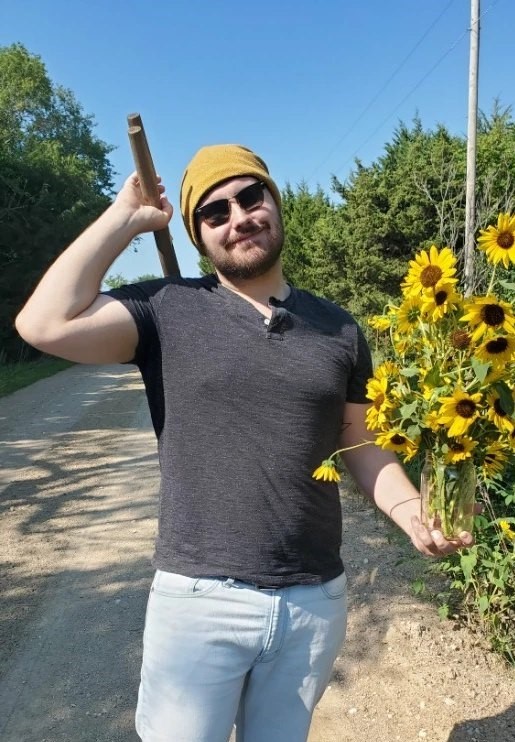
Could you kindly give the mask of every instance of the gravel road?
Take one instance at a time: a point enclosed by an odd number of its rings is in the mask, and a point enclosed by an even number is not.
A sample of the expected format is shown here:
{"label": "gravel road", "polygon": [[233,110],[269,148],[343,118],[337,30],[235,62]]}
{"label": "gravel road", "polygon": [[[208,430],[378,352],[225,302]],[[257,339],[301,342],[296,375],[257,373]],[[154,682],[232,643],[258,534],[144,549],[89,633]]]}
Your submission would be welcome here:
{"label": "gravel road", "polygon": [[[0,607],[0,740],[13,742],[138,742],[133,727],[145,606],[152,573],[150,562],[155,526],[158,484],[155,442],[138,373],[126,366],[76,366],[0,400],[0,537],[2,545]],[[350,615],[348,641],[336,666],[331,684],[315,713],[310,742],[408,742],[424,739],[433,742],[515,742],[515,674],[489,652],[480,638],[464,628],[437,619],[433,606],[412,594],[409,586],[418,566],[413,559],[398,561],[413,552],[360,496],[343,490],[345,544],[344,557],[350,578]]]}

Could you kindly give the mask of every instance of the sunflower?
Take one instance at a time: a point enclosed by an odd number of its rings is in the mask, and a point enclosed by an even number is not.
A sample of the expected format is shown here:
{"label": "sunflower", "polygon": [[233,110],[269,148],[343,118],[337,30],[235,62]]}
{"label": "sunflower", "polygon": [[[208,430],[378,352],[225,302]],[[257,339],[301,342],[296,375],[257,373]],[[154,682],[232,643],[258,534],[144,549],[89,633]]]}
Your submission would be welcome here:
{"label": "sunflower", "polygon": [[404,354],[412,348],[412,344],[407,336],[397,333],[395,333],[392,338],[392,344],[395,351],[399,356],[403,356]]}
{"label": "sunflower", "polygon": [[395,407],[388,397],[388,379],[385,375],[380,378],[372,377],[367,384],[367,398],[371,400],[372,404],[367,411],[366,416],[367,427],[372,430],[382,428],[388,421],[388,412]]}
{"label": "sunflower", "polygon": [[488,260],[495,265],[502,262],[507,269],[510,263],[515,263],[515,215],[508,213],[500,213],[497,222],[497,227],[491,225],[485,230],[480,230],[480,235],[478,239],[478,248],[485,252]]}
{"label": "sunflower", "polygon": [[439,431],[437,430],[443,426],[439,418],[438,412],[433,410],[428,412],[425,418],[424,422],[425,426],[434,432]]}
{"label": "sunflower", "polygon": [[490,370],[486,376],[484,384],[488,386],[500,380],[506,380],[506,367],[504,364],[500,363],[496,365],[492,364]]}
{"label": "sunflower", "polygon": [[439,252],[436,246],[432,245],[427,253],[424,249],[415,256],[415,260],[410,261],[408,272],[401,286],[405,295],[416,295],[428,289],[436,290],[443,284],[456,284],[456,259],[450,248],[444,248]]}
{"label": "sunflower", "polygon": [[467,322],[470,326],[475,328],[471,336],[472,341],[477,341],[486,333],[498,332],[501,328],[508,333],[515,333],[515,317],[512,312],[512,308],[511,304],[501,301],[490,295],[491,296],[477,297],[465,302],[464,309],[465,313],[460,320],[462,322]]}
{"label": "sunflower", "polygon": [[487,418],[492,421],[501,432],[511,433],[515,427],[513,420],[503,408],[501,402],[499,395],[494,391],[487,394],[488,407],[487,414]]}
{"label": "sunflower", "polygon": [[374,315],[368,319],[368,325],[379,332],[383,332],[389,329],[391,325],[391,321],[389,318],[382,315]]}
{"label": "sunflower", "polygon": [[422,295],[422,312],[425,318],[430,319],[433,323],[443,318],[448,311],[458,308],[462,300],[462,296],[456,291],[454,285],[450,283],[443,283],[438,288],[424,291]]}
{"label": "sunflower", "polygon": [[460,389],[456,389],[451,397],[442,397],[438,400],[441,404],[438,417],[441,424],[448,426],[447,434],[451,437],[457,437],[463,435],[478,416],[480,408],[481,397],[481,393],[469,394]]}
{"label": "sunflower", "polygon": [[436,385],[428,383],[424,380],[420,385],[420,390],[422,394],[423,399],[430,403],[433,396]]}
{"label": "sunflower", "polygon": [[476,352],[477,357],[481,360],[492,363],[493,369],[505,369],[505,364],[513,360],[515,352],[515,337],[500,335],[489,339],[480,345]]}
{"label": "sunflower", "polygon": [[320,480],[333,482],[339,482],[341,479],[339,472],[337,471],[335,462],[331,459],[328,459],[323,461],[321,465],[313,472],[312,477],[317,480]]}
{"label": "sunflower", "polygon": [[399,367],[394,362],[387,360],[376,367],[374,374],[374,378],[380,380],[386,377],[388,384],[395,380],[399,379]]}
{"label": "sunflower", "polygon": [[419,322],[422,312],[422,302],[420,298],[416,296],[407,296],[398,308],[397,317],[397,331],[404,334],[410,334],[419,326]]}
{"label": "sunflower", "polygon": [[495,441],[486,447],[483,463],[483,473],[486,479],[492,478],[504,470],[508,457],[508,453],[504,445],[497,441]]}
{"label": "sunflower", "polygon": [[508,521],[504,520],[500,520],[499,525],[501,529],[503,537],[511,541],[515,541],[515,531],[512,530]]}
{"label": "sunflower", "polygon": [[468,436],[461,436],[448,441],[448,450],[444,457],[445,463],[448,464],[453,464],[471,457],[473,449],[479,444]]}
{"label": "sunflower", "polygon": [[452,332],[449,339],[450,339],[451,346],[457,350],[464,350],[470,346],[471,342],[471,336],[466,330],[462,329],[457,329]]}
{"label": "sunflower", "polygon": [[382,433],[377,436],[376,443],[384,449],[393,451],[404,456],[404,461],[406,462],[412,459],[418,451],[418,441],[414,441],[407,437],[402,431],[393,429],[389,431]]}

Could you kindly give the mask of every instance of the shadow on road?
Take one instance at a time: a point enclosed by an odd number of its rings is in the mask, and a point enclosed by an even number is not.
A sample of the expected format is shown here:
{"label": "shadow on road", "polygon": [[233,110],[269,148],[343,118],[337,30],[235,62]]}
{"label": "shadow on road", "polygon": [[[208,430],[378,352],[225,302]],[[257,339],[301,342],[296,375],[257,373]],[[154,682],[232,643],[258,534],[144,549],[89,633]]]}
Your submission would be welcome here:
{"label": "shadow on road", "polygon": [[4,548],[1,569],[0,616],[0,737],[3,742],[116,742],[136,739],[133,718],[137,693],[145,607],[152,575],[150,560],[156,523],[158,480],[155,436],[152,430],[141,383],[134,369],[118,367],[106,368],[74,367],[0,401],[1,480],[0,499],[0,535]]}
{"label": "shadow on road", "polygon": [[[137,559],[90,570],[61,571],[40,580],[37,588],[44,596],[38,612],[20,634],[15,663],[9,667],[0,684],[1,707],[0,736],[4,742],[36,742],[62,740],[77,742],[136,740],[133,718],[137,695],[145,607],[151,579],[151,571],[148,559]],[[27,586],[22,579],[12,584],[11,590],[24,594]]]}
{"label": "shadow on road", "polygon": [[503,713],[493,716],[477,719],[469,719],[457,725],[453,728],[447,742],[471,742],[473,739],[476,742],[507,742],[510,740],[515,740],[515,703]]}

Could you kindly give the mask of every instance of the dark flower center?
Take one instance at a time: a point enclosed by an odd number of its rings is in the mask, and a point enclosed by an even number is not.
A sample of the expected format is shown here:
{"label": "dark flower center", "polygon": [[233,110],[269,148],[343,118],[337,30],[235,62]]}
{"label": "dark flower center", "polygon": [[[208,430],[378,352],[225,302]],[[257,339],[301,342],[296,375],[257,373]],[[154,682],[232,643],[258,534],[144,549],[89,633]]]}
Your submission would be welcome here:
{"label": "dark flower center", "polygon": [[429,265],[422,270],[420,275],[420,279],[421,283],[425,288],[434,287],[442,277],[443,273],[440,267],[433,265]]}
{"label": "dark flower center", "polygon": [[470,343],[470,335],[464,330],[458,330],[453,332],[451,336],[451,344],[457,349],[464,349],[468,347]]}
{"label": "dark flower center", "polygon": [[440,306],[444,304],[448,297],[448,293],[446,291],[442,290],[435,293],[435,305]]}
{"label": "dark flower center", "polygon": [[405,437],[397,433],[392,436],[391,440],[394,445],[402,445],[406,442],[406,438]]}
{"label": "dark flower center", "polygon": [[385,395],[383,394],[379,394],[374,401],[374,406],[378,411],[385,400]]}
{"label": "dark flower center", "polygon": [[507,350],[508,346],[508,340],[504,337],[498,337],[487,342],[485,347],[487,352],[492,355],[496,355],[501,354]]}
{"label": "dark flower center", "polygon": [[494,402],[493,406],[495,411],[497,415],[501,417],[505,417],[507,413],[506,412],[502,407],[500,399],[496,399]]}
{"label": "dark flower center", "polygon": [[490,464],[494,463],[496,460],[496,455],[492,453],[489,453],[485,455],[485,463]]}
{"label": "dark flower center", "polygon": [[497,240],[497,245],[504,249],[508,249],[512,247],[515,241],[514,234],[510,231],[502,232],[498,235]]}
{"label": "dark flower center", "polygon": [[465,446],[461,443],[455,441],[450,443],[449,442],[449,447],[452,452],[455,453],[460,453],[465,451]]}
{"label": "dark flower center", "polygon": [[476,404],[470,399],[465,399],[459,401],[456,406],[456,410],[457,414],[463,418],[469,418],[473,416],[476,410]]}
{"label": "dark flower center", "polygon": [[482,308],[480,314],[481,318],[486,325],[492,326],[496,326],[501,325],[504,321],[505,317],[505,313],[502,307],[495,303],[493,304],[485,304]]}
{"label": "dark flower center", "polygon": [[407,321],[411,324],[416,324],[418,323],[418,319],[420,315],[420,311],[418,307],[412,307],[407,311],[406,316]]}

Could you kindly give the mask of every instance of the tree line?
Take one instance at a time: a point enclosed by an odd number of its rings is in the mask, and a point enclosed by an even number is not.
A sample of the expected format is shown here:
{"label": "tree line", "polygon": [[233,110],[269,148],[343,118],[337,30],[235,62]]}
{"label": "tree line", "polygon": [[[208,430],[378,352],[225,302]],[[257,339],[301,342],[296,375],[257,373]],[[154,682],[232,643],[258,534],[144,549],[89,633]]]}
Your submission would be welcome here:
{"label": "tree line", "polygon": [[45,269],[80,232],[107,207],[112,197],[113,169],[108,156],[113,148],[94,135],[94,117],[85,113],[71,91],[53,83],[49,78],[44,64],[38,56],[30,54],[20,43],[0,48],[0,288],[3,301],[0,306],[0,361],[19,361],[33,353],[19,338],[13,327],[14,317]]}
{"label": "tree line", "polygon": [[[332,177],[332,199],[319,190],[311,194],[304,184],[294,190],[288,187],[283,195],[286,233],[285,270],[293,282],[306,287],[346,307],[362,321],[371,314],[381,312],[388,300],[399,295],[399,283],[414,253],[433,244],[451,247],[461,262],[464,242],[466,174],[466,136],[453,135],[444,125],[425,131],[420,120],[416,117],[410,126],[400,123],[384,149],[384,154],[368,167],[357,161],[346,183]],[[509,212],[515,209],[515,126],[510,109],[495,101],[490,115],[481,114],[478,133],[476,215],[476,232],[497,218],[499,211]],[[482,288],[482,257],[477,254],[474,291]]]}
{"label": "tree line", "polygon": [[[357,160],[345,182],[333,176],[329,195],[320,188],[311,191],[306,184],[287,185],[282,194],[285,231],[284,268],[290,282],[324,296],[349,309],[362,323],[369,314],[380,312],[387,301],[399,294],[399,282],[416,250],[432,244],[451,246],[460,256],[463,246],[465,214],[466,136],[451,133],[443,124],[427,131],[418,117],[409,124],[399,123],[382,155],[369,166]],[[109,156],[114,147],[96,137],[94,117],[85,113],[71,91],[51,82],[41,57],[31,54],[21,43],[0,48],[0,284],[3,300],[0,310],[0,362],[21,360],[33,353],[18,337],[13,327],[14,317],[45,269],[80,232],[104,210],[113,198],[113,168]],[[477,149],[477,227],[484,226],[500,212],[515,209],[515,125],[510,108],[495,100],[491,113],[480,116]],[[106,285],[120,285],[125,279],[118,275],[105,280]],[[210,270],[209,262],[202,258],[199,264],[202,273]],[[481,265],[476,278],[481,282]]]}

